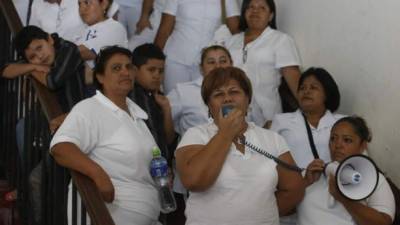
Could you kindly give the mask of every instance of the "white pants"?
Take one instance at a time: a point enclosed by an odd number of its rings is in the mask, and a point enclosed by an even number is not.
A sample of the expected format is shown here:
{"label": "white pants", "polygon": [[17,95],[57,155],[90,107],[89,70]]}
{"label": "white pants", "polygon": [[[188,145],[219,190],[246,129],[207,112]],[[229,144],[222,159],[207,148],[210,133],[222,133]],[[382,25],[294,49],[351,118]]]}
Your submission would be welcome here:
{"label": "white pants", "polygon": [[122,5],[119,6],[118,21],[125,27],[127,31],[128,37],[129,39],[135,33],[136,29],[136,25],[139,19],[140,18],[142,5],[140,4],[134,7],[133,7]]}
{"label": "white pants", "polygon": [[199,67],[199,65],[186,65],[170,60],[168,60],[168,56],[167,56],[165,69],[164,88],[164,93],[167,94],[173,89],[176,87],[176,84],[181,83],[188,82],[196,79],[200,77],[201,75]]}

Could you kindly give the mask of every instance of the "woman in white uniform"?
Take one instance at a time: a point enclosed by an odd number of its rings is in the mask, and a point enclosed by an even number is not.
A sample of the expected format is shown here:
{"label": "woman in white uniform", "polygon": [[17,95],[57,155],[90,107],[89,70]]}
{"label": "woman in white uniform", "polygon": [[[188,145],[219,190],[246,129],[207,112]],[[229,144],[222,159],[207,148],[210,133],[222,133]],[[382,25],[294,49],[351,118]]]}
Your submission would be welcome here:
{"label": "woman in white uniform", "polygon": [[222,46],[214,45],[203,49],[201,57],[200,68],[202,76],[194,81],[178,84],[167,96],[170,102],[172,110],[172,116],[176,132],[183,136],[187,129],[199,125],[209,122],[209,118],[207,106],[203,102],[201,96],[201,87],[203,79],[206,76],[215,68],[232,66],[232,61],[231,56],[228,50]]}
{"label": "woman in white uniform", "polygon": [[113,219],[116,224],[152,225],[157,223],[160,209],[158,193],[149,171],[149,167],[152,156],[152,147],[156,146],[155,140],[143,120],[147,119],[147,114],[138,106],[127,97],[128,92],[133,88],[134,77],[130,51],[120,47],[112,46],[100,52],[95,69],[96,82],[100,87],[95,96],[82,101],[73,108],[51,141],[51,153],[59,164],[68,168],[78,171],[93,180],[100,192]]}
{"label": "woman in white uniform", "polygon": [[[167,56],[164,84],[164,90],[166,94],[173,89],[177,83],[188,82],[197,79],[200,75],[199,66],[201,50],[209,44],[213,38],[215,32],[222,23],[222,15],[221,0],[168,0],[165,4],[160,26],[155,40],[155,44],[162,48]],[[226,23],[231,32],[234,33],[238,31],[239,17],[239,10],[236,0],[225,0]]]}
{"label": "woman in white uniform", "polygon": [[[252,94],[251,84],[245,73],[240,69],[232,67],[214,69],[209,75],[205,77],[202,86],[202,97],[214,121],[206,124],[191,128],[184,135],[176,151],[177,168],[183,184],[190,192],[185,211],[188,225],[206,225],[211,224],[228,225],[279,225],[279,214],[284,215],[291,211],[302,199],[304,188],[300,174],[278,165],[272,160],[244,146],[243,140],[269,151],[273,155],[286,162],[294,164],[293,160],[284,139],[277,133],[261,128],[252,123],[246,122],[245,117]],[[223,117],[222,113],[222,106],[233,106],[231,111]]]}
{"label": "woman in white uniform", "polygon": [[[270,129],[278,133],[283,136],[288,144],[291,153],[297,165],[303,168],[307,167],[310,162],[314,160],[314,156],[313,151],[310,145],[306,123],[308,124],[316,150],[317,156],[326,163],[331,161],[329,149],[329,141],[330,131],[334,123],[344,115],[333,113],[338,109],[340,102],[340,94],[336,83],[331,75],[327,71],[322,68],[308,68],[302,75],[299,81],[299,85],[297,93],[298,96],[300,109],[292,113],[286,113],[274,115]],[[296,215],[288,217],[281,218],[281,225],[296,225]]]}
{"label": "woman in white uniform", "polygon": [[[395,209],[395,204],[393,194],[389,185],[384,176],[380,172],[378,183],[374,192],[367,199],[359,201],[353,201],[343,196],[339,191],[337,187],[336,180],[332,174],[327,178],[321,175],[325,164],[321,159],[315,159],[307,168],[306,176],[304,180],[307,187],[305,197],[297,209],[298,215],[298,225],[379,225],[391,225],[394,217]],[[342,118],[335,123],[331,131],[329,145],[332,160],[340,162],[350,156],[357,154],[362,154],[366,151],[368,142],[372,139],[368,128],[365,122],[362,118],[355,116]],[[333,204],[328,204],[331,198],[335,199]]]}
{"label": "woman in white uniform", "polygon": [[226,46],[231,53],[233,58],[234,65],[244,70],[251,80],[254,90],[254,94],[249,115],[250,121],[254,121],[258,126],[265,126],[266,122],[272,119],[275,114],[282,112],[281,102],[278,90],[282,75],[287,83],[292,93],[296,94],[300,73],[299,69],[300,61],[295,44],[292,38],[276,29],[276,10],[274,0],[250,0],[243,2],[240,21],[240,29],[242,32],[233,36],[226,42]]}
{"label": "woman in white uniform", "polygon": [[79,6],[79,13],[82,19],[88,26],[77,42],[82,58],[87,61],[88,65],[92,68],[94,67],[94,60],[102,47],[107,46],[118,45],[126,48],[128,45],[127,33],[124,27],[118,22],[112,18],[107,18],[107,13],[110,8],[112,1],[108,0],[78,0]]}

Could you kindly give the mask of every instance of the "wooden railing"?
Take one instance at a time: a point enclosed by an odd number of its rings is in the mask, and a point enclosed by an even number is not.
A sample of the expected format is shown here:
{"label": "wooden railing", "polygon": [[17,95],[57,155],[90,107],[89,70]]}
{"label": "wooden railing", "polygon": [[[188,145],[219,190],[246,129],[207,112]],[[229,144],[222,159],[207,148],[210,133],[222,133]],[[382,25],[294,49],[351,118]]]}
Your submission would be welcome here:
{"label": "wooden railing", "polygon": [[[70,171],[73,181],[79,192],[85,207],[91,219],[91,224],[98,225],[115,225],[95,184],[91,179],[76,171]],[[55,95],[51,93],[48,89],[34,79],[30,79],[33,83],[35,91],[41,105],[42,110],[48,121],[50,121],[63,113]],[[10,31],[15,35],[18,31],[22,29],[22,23],[11,0],[0,0],[0,6],[3,14],[8,24]]]}

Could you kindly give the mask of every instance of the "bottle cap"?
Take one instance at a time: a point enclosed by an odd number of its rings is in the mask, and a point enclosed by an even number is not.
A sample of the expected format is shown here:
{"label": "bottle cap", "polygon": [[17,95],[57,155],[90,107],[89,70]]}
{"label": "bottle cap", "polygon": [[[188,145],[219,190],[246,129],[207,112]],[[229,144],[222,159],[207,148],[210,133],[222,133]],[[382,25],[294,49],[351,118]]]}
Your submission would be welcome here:
{"label": "bottle cap", "polygon": [[160,149],[156,146],[155,145],[152,149],[152,153],[153,157],[157,157],[161,155],[161,153]]}

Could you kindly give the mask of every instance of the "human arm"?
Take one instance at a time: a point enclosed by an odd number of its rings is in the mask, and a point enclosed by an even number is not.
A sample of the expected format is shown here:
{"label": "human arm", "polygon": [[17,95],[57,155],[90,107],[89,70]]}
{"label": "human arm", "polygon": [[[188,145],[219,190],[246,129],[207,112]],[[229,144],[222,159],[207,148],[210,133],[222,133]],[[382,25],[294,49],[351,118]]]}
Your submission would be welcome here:
{"label": "human arm", "polygon": [[150,29],[152,29],[152,27],[149,19],[153,8],[154,0],[143,0],[142,8],[141,13],[139,20],[136,25],[136,34],[140,34],[147,26]]}
{"label": "human arm", "polygon": [[239,18],[241,17],[237,16],[232,16],[234,17],[230,17],[226,18],[226,24],[228,28],[232,34],[235,34],[240,32],[239,27]]}
{"label": "human arm", "polygon": [[51,148],[51,153],[58,164],[68,168],[79,172],[87,176],[93,180],[100,192],[102,196],[104,201],[108,202],[112,202],[114,198],[114,188],[110,178],[100,165],[92,160],[78,148],[75,144],[68,142],[62,142],[55,145]]}
{"label": "human arm", "polygon": [[156,45],[162,49],[164,49],[166,43],[169,37],[173,31],[174,30],[175,22],[175,17],[176,16],[164,13],[163,12],[161,20],[160,25],[155,38],[154,43]]}
{"label": "human arm", "polygon": [[51,120],[49,124],[50,130],[52,134],[55,133],[55,132],[61,125],[65,119],[67,117],[68,113],[63,113],[65,114],[62,114]]}
{"label": "human arm", "polygon": [[239,28],[240,12],[240,6],[239,6],[237,1],[235,0],[224,0],[225,14],[225,22],[231,33],[231,34],[235,34],[240,32]]}
{"label": "human arm", "polygon": [[301,75],[300,71],[299,66],[285,66],[287,67],[282,67],[280,70],[281,73],[287,83],[289,88],[293,95],[297,100],[297,92],[299,80]]}
{"label": "human arm", "polygon": [[324,161],[320,159],[314,159],[307,167],[305,175],[303,179],[305,186],[307,187],[311,185],[315,182],[319,180],[324,169],[325,165]]}
{"label": "human arm", "polygon": [[49,66],[32,64],[28,63],[13,63],[6,66],[5,67],[1,75],[5,78],[12,79],[18,77],[18,76],[27,75],[35,71],[36,72],[41,72],[47,74],[50,70]]}
{"label": "human arm", "polygon": [[78,48],[81,56],[83,60],[94,60],[96,58],[96,54],[85,46],[83,45],[79,45]]}
{"label": "human arm", "polygon": [[[300,173],[296,172],[297,171],[290,170],[278,164],[277,167],[278,175],[279,177],[277,190],[275,194],[279,211],[279,215],[282,216],[289,215],[299,202],[303,199],[305,191],[305,185]],[[278,158],[292,165],[296,165],[289,151],[280,155]]]}
{"label": "human arm", "polygon": [[[384,225],[388,225],[392,224],[392,220],[391,216],[386,213],[378,211],[378,210],[371,207],[368,204],[374,200],[367,201],[367,206],[358,201],[352,201],[346,198],[341,194],[337,188],[336,179],[331,174],[329,177],[329,191],[336,201],[340,202],[344,206],[348,212],[353,218],[357,225],[377,225],[375,224]],[[390,188],[382,192],[378,187],[370,198],[374,198],[379,200],[387,204],[391,201],[394,202],[392,194],[391,200],[387,198],[387,193],[391,194]]]}
{"label": "human arm", "polygon": [[[214,184],[225,162],[226,157],[234,140],[243,128],[244,113],[239,110],[235,109],[227,117],[223,118],[221,112],[218,121],[218,132],[209,141],[204,139],[205,145],[197,143],[178,148],[175,154],[176,158],[176,166],[182,182],[187,189],[191,191],[205,191]],[[199,134],[195,132],[198,128],[192,128],[187,131],[182,140],[183,141],[190,135],[195,138],[199,138]]]}
{"label": "human arm", "polygon": [[167,97],[159,93],[154,93],[154,96],[157,103],[161,108],[162,110],[163,117],[164,131],[166,135],[167,144],[169,145],[173,143],[176,139],[176,135],[173,122],[171,111],[171,107],[169,101]]}

